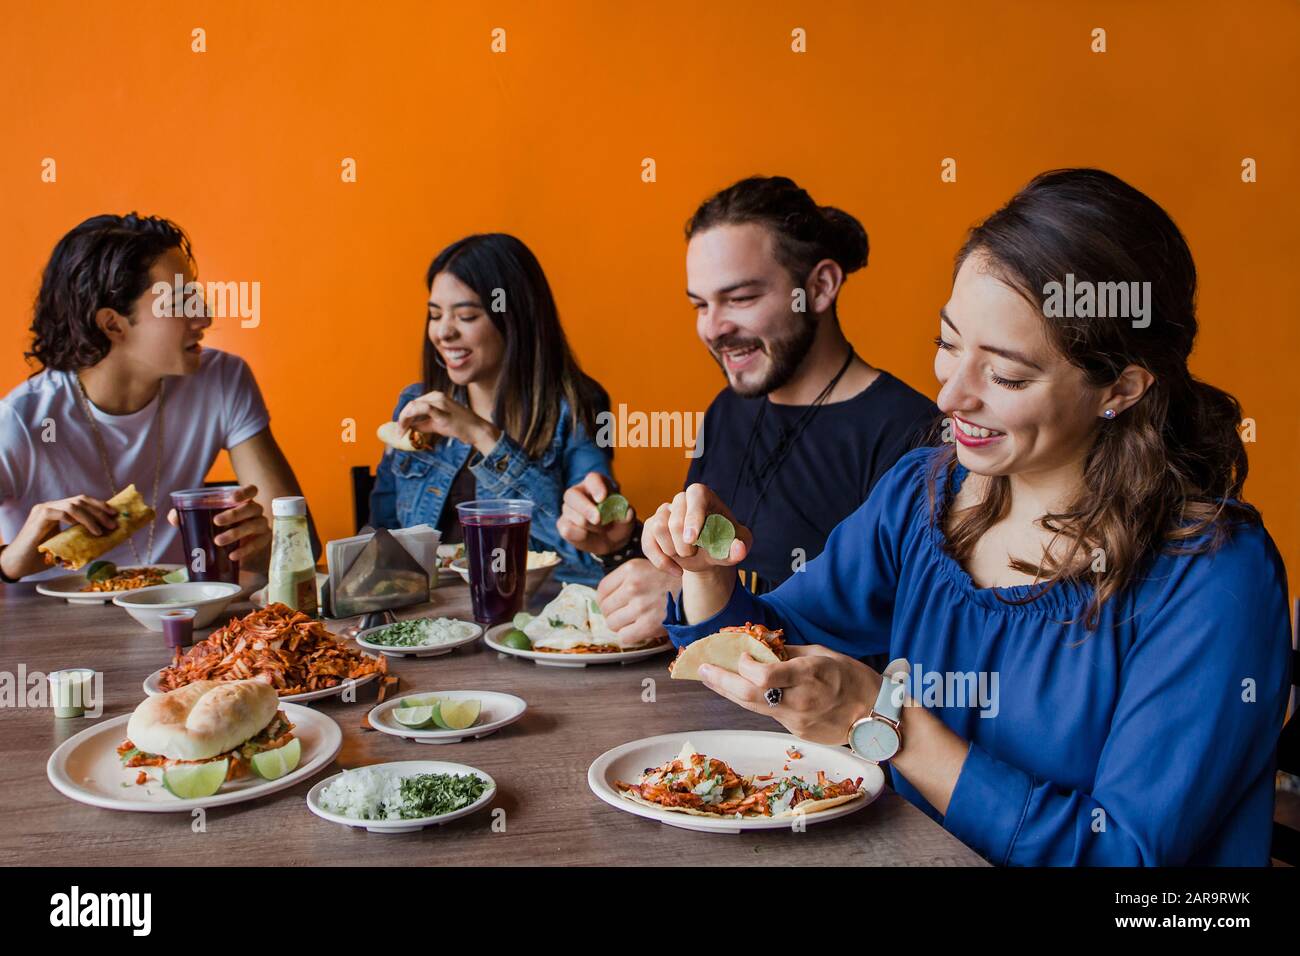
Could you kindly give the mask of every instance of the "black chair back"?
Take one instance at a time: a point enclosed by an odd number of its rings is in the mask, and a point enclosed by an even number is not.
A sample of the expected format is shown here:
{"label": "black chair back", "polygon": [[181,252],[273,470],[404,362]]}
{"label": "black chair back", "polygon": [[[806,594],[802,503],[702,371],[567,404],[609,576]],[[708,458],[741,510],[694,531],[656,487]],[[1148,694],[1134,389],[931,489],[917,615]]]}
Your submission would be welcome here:
{"label": "black chair back", "polygon": [[375,479],[368,466],[355,466],[350,469],[350,480],[352,489],[354,520],[354,528],[358,531],[370,524],[370,511],[369,498]]}

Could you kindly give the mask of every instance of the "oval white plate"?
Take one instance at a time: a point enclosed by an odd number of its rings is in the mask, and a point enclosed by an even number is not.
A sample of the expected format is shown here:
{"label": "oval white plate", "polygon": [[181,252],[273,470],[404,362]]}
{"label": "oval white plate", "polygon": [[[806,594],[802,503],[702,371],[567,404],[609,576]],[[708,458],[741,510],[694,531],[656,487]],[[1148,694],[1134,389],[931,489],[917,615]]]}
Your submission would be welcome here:
{"label": "oval white plate", "polygon": [[[884,775],[877,765],[859,760],[848,749],[805,742],[787,733],[752,731],[701,731],[663,735],[634,741],[609,750],[594,761],[588,772],[588,784],[597,797],[619,810],[681,828],[705,832],[739,833],[743,830],[790,829],[797,818],[793,816],[746,818],[703,817],[669,811],[628,800],[614,786],[615,781],[634,783],[646,768],[657,767],[677,757],[684,743],[689,741],[697,752],[726,762],[739,775],[775,773],[779,775],[795,774],[815,779],[818,770],[825,771],[832,782],[849,777],[861,777],[865,797],[802,818],[808,824],[825,822],[858,811],[876,799],[884,788]],[[794,746],[802,757],[790,760],[785,750]]]}
{"label": "oval white plate", "polygon": [[650,647],[623,652],[601,653],[573,653],[543,652],[515,649],[497,642],[497,637],[513,629],[513,624],[505,623],[489,629],[484,639],[487,646],[502,655],[509,655],[535,661],[538,665],[566,668],[578,668],[598,664],[622,664],[641,660],[670,650],[674,647],[669,641]]}
{"label": "oval white plate", "polygon": [[[372,673],[361,678],[345,680],[335,687],[322,689],[298,694],[284,695],[279,698],[281,702],[295,702],[299,704],[342,694],[349,684],[359,687],[375,679],[380,674]],[[164,669],[160,669],[147,677],[143,683],[143,690],[149,696],[158,696],[167,692],[162,689],[160,682],[160,677]]]}
{"label": "oval white plate", "polygon": [[[374,730],[428,744],[449,744],[472,738],[482,738],[518,720],[524,715],[527,706],[524,700],[514,695],[489,691],[428,691],[412,693],[380,704],[369,712],[368,721]],[[463,730],[446,730],[437,728],[415,729],[405,727],[392,718],[392,711],[399,707],[404,699],[438,697],[454,700],[477,699],[483,704],[477,724]]]}
{"label": "oval white plate", "polygon": [[55,789],[74,800],[94,806],[114,810],[153,812],[178,812],[226,805],[254,799],[291,787],[323,770],[339,752],[342,742],[342,731],[334,720],[311,709],[282,702],[282,709],[295,726],[294,733],[301,741],[302,751],[299,767],[283,777],[270,781],[253,776],[227,783],[215,794],[206,798],[178,799],[163,787],[157,768],[146,768],[153,779],[146,785],[134,784],[140,768],[124,768],[115,750],[126,738],[128,714],[97,724],[68,739],[54,751],[47,762],[47,776]]}
{"label": "oval white plate", "polygon": [[383,625],[358,632],[354,639],[359,646],[369,651],[381,653],[391,657],[409,656],[422,658],[439,656],[449,653],[456,648],[469,644],[477,640],[483,633],[481,626],[472,622],[464,622],[472,624],[475,629],[473,635],[451,642],[437,645],[402,647],[378,644],[365,640],[366,635],[377,633],[393,625]]}
{"label": "oval white plate", "polygon": [[[132,589],[107,592],[81,592],[80,588],[86,585],[87,581],[84,573],[71,573],[66,575],[37,583],[35,590],[42,595],[65,599],[69,604],[99,604],[108,603],[118,596],[132,593]],[[169,572],[184,567],[179,564],[156,563],[142,566],[162,568]],[[123,567],[136,567],[142,565],[127,565]]]}
{"label": "oval white plate", "polygon": [[489,785],[480,798],[470,805],[442,815],[421,818],[390,820],[365,820],[348,817],[325,809],[320,805],[320,793],[332,782],[340,777],[341,773],[321,781],[312,787],[307,796],[307,804],[312,813],[328,821],[377,833],[401,833],[417,831],[425,827],[444,824],[477,811],[488,804],[496,796],[496,784],[492,777],[484,772],[462,764],[424,760],[391,762],[371,765],[404,774],[433,773],[474,774],[487,781]]}

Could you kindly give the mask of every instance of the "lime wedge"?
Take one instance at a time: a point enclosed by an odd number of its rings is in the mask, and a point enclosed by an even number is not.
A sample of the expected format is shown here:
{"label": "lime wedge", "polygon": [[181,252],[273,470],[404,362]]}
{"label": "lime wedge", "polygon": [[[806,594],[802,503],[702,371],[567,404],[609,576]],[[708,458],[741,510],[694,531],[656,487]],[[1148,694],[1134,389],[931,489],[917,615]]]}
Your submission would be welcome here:
{"label": "lime wedge", "polygon": [[251,757],[252,767],[257,774],[266,780],[275,780],[294,770],[299,764],[301,753],[300,740],[295,737],[287,744],[273,750],[260,752]]}
{"label": "lime wedge", "polygon": [[436,724],[443,729],[454,730],[461,730],[471,727],[477,720],[481,711],[481,702],[475,698],[464,700],[442,700],[440,708],[434,710],[433,716]]}
{"label": "lime wedge", "polygon": [[502,646],[522,650],[532,650],[532,645],[531,641],[525,633],[518,629],[513,629],[504,635],[501,641]]}
{"label": "lime wedge", "polygon": [[532,615],[525,612],[520,612],[514,616],[512,623],[515,628],[521,630],[529,624],[533,619]]}
{"label": "lime wedge", "polygon": [[598,504],[598,510],[602,525],[625,519],[629,509],[629,502],[622,494],[611,494]]}
{"label": "lime wedge", "polygon": [[408,728],[417,729],[425,727],[434,722],[437,711],[437,704],[395,708],[392,712],[394,719],[401,725]]}
{"label": "lime wedge", "polygon": [[421,707],[436,707],[441,699],[436,696],[416,697],[412,697],[403,698],[397,709],[413,709]]}
{"label": "lime wedge", "polygon": [[715,560],[724,560],[728,557],[732,543],[736,537],[734,525],[725,517],[719,514],[709,514],[706,519],[697,537],[696,545],[704,550]]}
{"label": "lime wedge", "polygon": [[188,581],[188,574],[186,569],[183,567],[172,570],[163,576],[163,581],[170,584],[185,583]]}
{"label": "lime wedge", "polygon": [[85,571],[85,575],[88,582],[97,582],[105,580],[111,577],[117,573],[117,567],[113,562],[104,560],[96,560],[89,565]]}
{"label": "lime wedge", "polygon": [[229,766],[229,758],[218,761],[196,764],[191,764],[168,768],[163,775],[163,783],[166,789],[178,798],[185,799],[201,798],[213,795],[219,790],[225,781]]}

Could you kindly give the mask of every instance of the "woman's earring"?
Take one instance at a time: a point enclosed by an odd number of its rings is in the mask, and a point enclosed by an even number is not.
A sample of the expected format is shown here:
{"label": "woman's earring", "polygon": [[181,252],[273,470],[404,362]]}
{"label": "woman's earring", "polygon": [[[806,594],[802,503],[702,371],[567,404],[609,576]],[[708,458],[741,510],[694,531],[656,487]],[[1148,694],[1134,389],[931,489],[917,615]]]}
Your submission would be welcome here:
{"label": "woman's earring", "polygon": [[1116,418],[1117,412],[1113,409],[1106,409],[1102,416],[1108,420],[1112,420]]}

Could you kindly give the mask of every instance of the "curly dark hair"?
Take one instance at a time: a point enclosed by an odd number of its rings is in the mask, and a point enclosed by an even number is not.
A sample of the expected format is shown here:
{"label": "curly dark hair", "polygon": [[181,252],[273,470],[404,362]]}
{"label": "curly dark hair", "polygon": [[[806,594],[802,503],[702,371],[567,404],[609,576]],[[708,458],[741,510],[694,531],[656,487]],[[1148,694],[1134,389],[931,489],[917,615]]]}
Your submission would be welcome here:
{"label": "curly dark hair", "polygon": [[818,206],[809,194],[786,176],[767,177],[755,176],[738,181],[704,201],[687,222],[685,230],[687,240],[718,225],[758,223],[770,228],[776,239],[776,253],[780,262],[797,282],[803,282],[814,265],[824,259],[831,259],[839,265],[846,276],[866,266],[869,252],[868,235],[859,221],[850,214],[833,206]]}
{"label": "curly dark hair", "polygon": [[159,217],[140,216],[134,212],[124,216],[108,214],[88,218],[63,236],[55,247],[44,270],[31,325],[34,342],[24,358],[35,359],[46,369],[73,371],[95,365],[108,354],[111,344],[95,321],[96,311],[108,307],[129,318],[134,304],[149,287],[149,271],[154,262],[169,250],[177,247],[188,261],[194,259],[189,238],[177,224]]}

